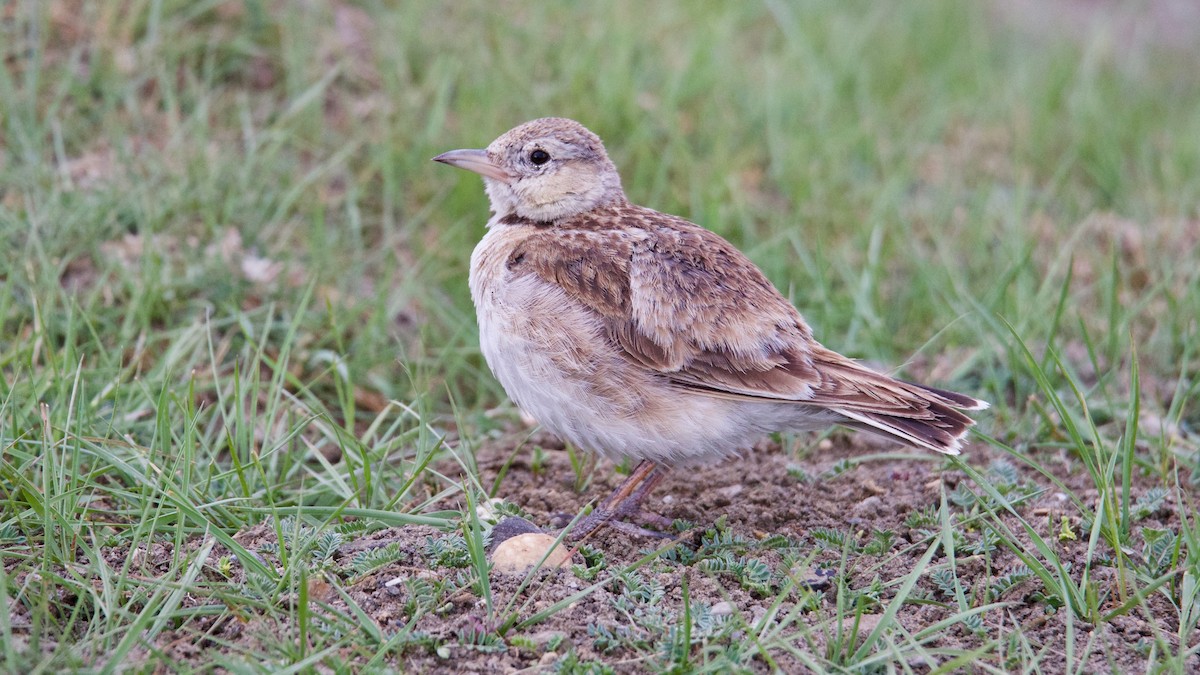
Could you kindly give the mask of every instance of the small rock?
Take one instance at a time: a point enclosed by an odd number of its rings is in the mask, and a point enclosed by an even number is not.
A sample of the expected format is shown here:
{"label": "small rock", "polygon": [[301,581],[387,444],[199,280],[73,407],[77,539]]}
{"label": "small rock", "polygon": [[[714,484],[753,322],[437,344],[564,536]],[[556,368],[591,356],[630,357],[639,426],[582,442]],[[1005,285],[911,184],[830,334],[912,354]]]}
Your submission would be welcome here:
{"label": "small rock", "polygon": [[329,602],[335,594],[332,586],[322,577],[313,576],[308,579],[308,597],[314,601],[323,602]]}
{"label": "small rock", "polygon": [[536,565],[545,557],[544,567],[563,567],[570,563],[572,551],[564,546],[556,546],[556,537],[542,533],[524,533],[508,538],[494,549],[492,556],[495,571],[503,573],[522,573]]}
{"label": "small rock", "polygon": [[767,609],[761,605],[754,605],[749,608],[750,620],[748,625],[753,626],[760,625],[767,614]]}
{"label": "small rock", "polygon": [[478,520],[485,522],[496,522],[499,518],[497,507],[505,501],[500,498],[491,498],[484,502],[477,505],[475,509]]}
{"label": "small rock", "polygon": [[871,496],[861,501],[852,508],[852,513],[860,517],[869,516],[874,516],[879,515],[883,504],[882,499],[878,496]]}
{"label": "small rock", "polygon": [[716,493],[731,500],[733,499],[743,492],[744,486],[740,484],[735,484],[716,490]]}
{"label": "small rock", "polygon": [[818,450],[823,451],[830,451],[833,447],[833,443],[831,439],[827,438],[822,438],[818,443]]}
{"label": "small rock", "polygon": [[558,660],[558,654],[552,651],[544,653],[540,658],[538,662],[539,666],[546,667],[551,665]]}
{"label": "small rock", "polygon": [[712,606],[711,613],[713,617],[727,617],[732,615],[735,610],[733,604],[727,601],[721,601]]}
{"label": "small rock", "polygon": [[508,517],[497,523],[491,530],[491,550],[494,552],[499,545],[505,541],[517,535],[529,533],[541,533],[542,531],[534,524],[520,517]]}

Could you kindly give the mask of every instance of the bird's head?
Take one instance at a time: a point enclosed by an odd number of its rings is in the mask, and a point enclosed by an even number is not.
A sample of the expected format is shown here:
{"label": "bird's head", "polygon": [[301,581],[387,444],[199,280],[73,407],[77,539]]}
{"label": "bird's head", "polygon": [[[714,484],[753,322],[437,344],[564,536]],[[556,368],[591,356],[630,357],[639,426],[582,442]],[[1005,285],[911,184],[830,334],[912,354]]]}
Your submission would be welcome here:
{"label": "bird's head", "polygon": [[483,176],[493,211],[499,216],[514,214],[530,220],[550,222],[577,215],[624,198],[619,176],[599,137],[577,122],[563,118],[541,118],[518,126],[500,136],[485,149],[454,150],[437,156],[433,160],[471,171]]}

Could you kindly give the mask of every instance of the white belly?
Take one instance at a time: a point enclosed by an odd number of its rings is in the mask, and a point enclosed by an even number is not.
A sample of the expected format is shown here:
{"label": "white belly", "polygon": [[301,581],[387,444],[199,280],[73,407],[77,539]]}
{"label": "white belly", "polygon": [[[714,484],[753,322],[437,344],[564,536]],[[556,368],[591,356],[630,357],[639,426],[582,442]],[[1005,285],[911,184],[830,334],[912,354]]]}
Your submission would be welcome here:
{"label": "white belly", "polygon": [[513,242],[503,226],[490,229],[472,255],[470,283],[478,318],[481,349],[487,363],[511,399],[547,429],[579,447],[613,458],[651,459],[669,464],[700,463],[726,457],[751,444],[765,432],[796,427],[798,405],[737,401],[690,392],[671,384],[666,378],[628,361],[608,339],[599,316],[573,300],[560,288],[532,274],[511,272],[505,264]]}

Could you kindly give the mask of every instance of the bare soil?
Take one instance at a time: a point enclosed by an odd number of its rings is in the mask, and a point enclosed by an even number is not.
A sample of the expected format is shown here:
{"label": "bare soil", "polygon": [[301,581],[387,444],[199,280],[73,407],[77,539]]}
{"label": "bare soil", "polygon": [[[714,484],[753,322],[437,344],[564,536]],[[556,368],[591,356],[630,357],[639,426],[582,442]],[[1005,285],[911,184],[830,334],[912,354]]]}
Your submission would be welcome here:
{"label": "bare soil", "polygon": [[[673,473],[647,504],[660,514],[696,524],[671,542],[635,537],[605,528],[585,542],[603,555],[608,567],[589,579],[580,553],[576,569],[539,570],[527,584],[523,576],[492,572],[490,582],[494,611],[491,620],[479,589],[463,581],[469,574],[463,557],[448,564],[431,543],[452,541],[457,535],[426,527],[386,528],[344,543],[333,560],[352,597],[383,635],[393,635],[411,623],[422,639],[396,649],[392,663],[412,672],[505,672],[549,669],[570,652],[580,661],[601,661],[621,672],[655,671],[654,648],[636,644],[639,636],[655,646],[664,636],[653,634],[653,625],[674,626],[683,614],[684,578],[693,614],[736,614],[752,625],[770,611],[794,618],[785,635],[828,621],[836,609],[838,584],[813,582],[840,573],[847,589],[868,588],[877,577],[885,584],[857,627],[863,637],[874,625],[902,579],[929,548],[927,533],[911,526],[912,512],[937,508],[944,494],[971,480],[936,459],[876,459],[814,480],[844,460],[868,453],[859,436],[835,436],[813,459],[797,460],[772,441],[739,459],[700,470]],[[539,436],[514,454],[513,443],[496,442],[480,450],[478,461],[485,486],[504,471],[497,495],[521,507],[529,519],[543,527],[601,497],[622,479],[607,462],[595,466],[593,483],[579,493],[568,456],[550,436]],[[1039,658],[1044,672],[1061,672],[1065,665],[1067,608],[1053,609],[1030,578],[1001,596],[1007,607],[983,613],[978,632],[956,623],[926,643],[927,649],[971,649],[991,640],[1019,635]],[[1138,608],[1098,628],[1074,621],[1076,655],[1088,651],[1097,671],[1142,672],[1154,629],[1143,617],[1159,617],[1158,634],[1170,641],[1177,632],[1177,613],[1167,593],[1154,593]],[[726,532],[749,540],[749,553],[777,572],[770,585],[757,588],[740,583],[732,574],[662,556],[638,569],[637,579],[659,591],[631,615],[628,584],[611,580],[613,572],[657,548],[698,550],[718,518],[728,523]],[[178,660],[199,664],[212,658],[213,650],[242,652],[270,642],[282,627],[253,620],[226,619],[204,619],[161,634],[156,646]],[[1022,486],[1044,488],[1018,508],[1071,566],[1075,577],[1085,568],[1086,534],[1069,502],[1045,477],[1025,468],[1016,469]],[[971,605],[981,604],[974,595],[1021,563],[1011,551],[1000,548],[980,553],[957,552],[958,574]],[[897,617],[905,630],[913,634],[957,612],[957,604],[926,575]],[[895,533],[886,551],[848,553],[820,544],[813,535],[823,528],[848,532],[860,547],[870,542],[876,529]],[[399,548],[398,559],[358,577],[351,568],[357,556],[391,545]],[[749,661],[755,670],[803,672],[802,664],[782,649],[770,649],[773,664],[757,656]],[[1077,462],[1062,457],[1060,480],[1086,498],[1095,496]],[[1169,500],[1138,523],[1139,528],[1178,528],[1177,506]],[[1119,605],[1115,569],[1096,567],[1104,612]],[[237,539],[252,551],[275,542],[274,528],[261,525],[241,533]],[[326,582],[310,583],[310,596],[345,613],[349,607]],[[418,611],[421,589],[440,582],[449,586],[432,611]],[[821,654],[830,636],[820,630],[794,641],[800,649]],[[781,571],[800,583],[773,609]],[[157,558],[164,572],[171,557],[168,543],[135,554]],[[475,644],[475,636],[493,632],[507,620],[504,643]],[[743,632],[714,632],[713,648],[730,648]],[[963,528],[965,543],[980,541],[987,517]],[[973,466],[987,466],[991,451],[977,446],[969,449]],[[543,449],[536,474],[531,463],[537,444]],[[452,475],[457,464],[448,461],[439,468]],[[936,664],[912,662],[917,673]],[[798,548],[754,544],[782,541]],[[939,549],[933,564],[948,562]],[[114,560],[131,552],[110,550]],[[1064,524],[1077,538],[1063,538]],[[562,601],[565,607],[537,616]],[[1059,462],[1042,458],[1051,469]],[[991,666],[1006,666],[990,656]]]}

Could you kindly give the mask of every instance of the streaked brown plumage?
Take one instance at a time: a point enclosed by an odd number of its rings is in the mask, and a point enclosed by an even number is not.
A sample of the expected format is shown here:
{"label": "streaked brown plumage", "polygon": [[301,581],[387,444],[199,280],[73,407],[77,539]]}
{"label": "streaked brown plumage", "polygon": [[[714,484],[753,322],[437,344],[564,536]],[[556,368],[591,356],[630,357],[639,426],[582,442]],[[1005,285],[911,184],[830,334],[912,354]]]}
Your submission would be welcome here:
{"label": "streaked brown plumage", "polygon": [[631,457],[645,462],[633,478],[598,510],[589,526],[605,523],[615,513],[629,514],[663,474],[654,467],[710,461],[734,454],[767,432],[844,425],[881,434],[910,445],[956,455],[973,420],[961,411],[986,408],[986,403],[964,395],[900,381],[875,372],[820,345],[800,315],[750,260],[719,236],[688,221],[629,203],[600,139],[575,121],[546,117],[521,125],[498,138],[485,150],[458,150],[434,159],[482,174],[493,209],[488,232],[473,254],[470,281],[486,360],[512,399],[547,428],[579,446],[614,458]]}

